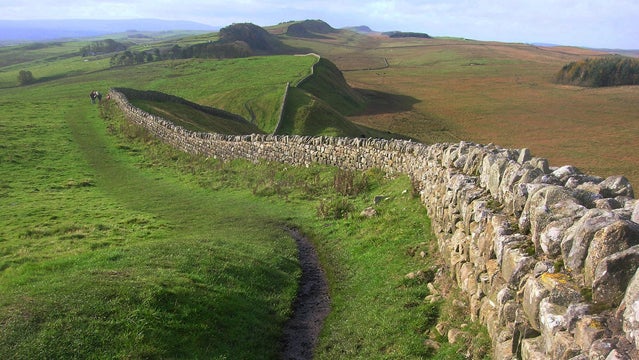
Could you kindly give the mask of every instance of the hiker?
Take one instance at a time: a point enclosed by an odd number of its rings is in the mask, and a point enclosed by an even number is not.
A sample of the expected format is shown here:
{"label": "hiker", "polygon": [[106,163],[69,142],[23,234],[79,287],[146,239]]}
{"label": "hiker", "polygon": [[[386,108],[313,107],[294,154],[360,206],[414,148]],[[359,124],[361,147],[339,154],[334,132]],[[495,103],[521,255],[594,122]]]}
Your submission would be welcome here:
{"label": "hiker", "polygon": [[95,104],[95,100],[97,96],[97,91],[93,90],[94,91],[91,91],[90,95],[92,105],[93,104]]}

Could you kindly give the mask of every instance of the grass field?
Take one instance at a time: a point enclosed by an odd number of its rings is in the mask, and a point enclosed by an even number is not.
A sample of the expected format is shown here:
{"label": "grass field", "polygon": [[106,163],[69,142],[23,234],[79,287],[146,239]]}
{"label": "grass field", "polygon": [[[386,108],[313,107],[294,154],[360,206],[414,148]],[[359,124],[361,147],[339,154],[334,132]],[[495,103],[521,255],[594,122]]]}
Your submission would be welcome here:
{"label": "grass field", "polygon": [[[2,254],[0,285],[0,316],[2,324],[0,350],[3,358],[158,358],[175,357],[252,358],[257,348],[265,359],[277,355],[280,326],[287,318],[296,287],[296,248],[282,228],[282,207],[252,197],[250,192],[209,192],[176,176],[175,170],[139,164],[142,148],[107,136],[105,125],[98,116],[98,109],[87,101],[66,96],[48,96],[50,89],[28,89],[16,94],[3,93],[2,121],[2,197],[0,234]],[[256,330],[260,336],[247,332],[247,327]]]}
{"label": "grass field", "polygon": [[[553,166],[571,164],[590,174],[602,176],[625,175],[635,184],[639,184],[639,157],[634,155],[639,140],[639,87],[585,88],[553,84],[553,77],[566,63],[590,56],[602,56],[601,52],[569,47],[545,48],[522,44],[510,44],[453,39],[383,39],[366,36],[345,38],[337,35],[331,41],[290,40],[296,45],[317,48],[318,53],[332,60],[343,70],[348,81],[354,87],[377,91],[378,95],[368,113],[350,118],[357,123],[379,129],[414,137],[427,143],[464,140],[480,143],[494,143],[505,147],[530,148],[535,156],[548,158]],[[375,106],[375,102],[382,102],[384,106]]]}

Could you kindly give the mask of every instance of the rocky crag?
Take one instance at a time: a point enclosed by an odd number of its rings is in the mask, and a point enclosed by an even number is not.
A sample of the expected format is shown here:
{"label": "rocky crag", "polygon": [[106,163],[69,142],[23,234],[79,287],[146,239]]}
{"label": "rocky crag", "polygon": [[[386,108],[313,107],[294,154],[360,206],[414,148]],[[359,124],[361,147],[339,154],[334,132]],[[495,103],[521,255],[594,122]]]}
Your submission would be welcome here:
{"label": "rocky crag", "polygon": [[240,158],[256,161],[276,161],[301,166],[318,163],[354,170],[379,168],[389,173],[405,173],[411,178],[429,214],[440,252],[459,288],[466,294],[472,318],[486,326],[492,339],[495,359],[639,359],[639,201],[635,200],[631,184],[622,176],[603,178],[581,173],[572,166],[550,167],[546,159],[533,157],[527,149],[506,149],[493,145],[480,145],[466,142],[428,145],[408,141],[350,138],[256,135],[234,136],[190,132],[131,106],[122,94],[111,90],[110,95],[130,121],[140,125],[156,136],[184,151],[226,160]]}

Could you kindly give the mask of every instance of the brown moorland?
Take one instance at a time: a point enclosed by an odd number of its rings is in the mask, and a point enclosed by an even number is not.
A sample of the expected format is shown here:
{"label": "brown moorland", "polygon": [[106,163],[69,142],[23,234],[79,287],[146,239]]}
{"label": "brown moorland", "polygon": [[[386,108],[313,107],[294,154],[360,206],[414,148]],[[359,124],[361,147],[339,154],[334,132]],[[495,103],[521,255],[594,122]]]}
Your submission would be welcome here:
{"label": "brown moorland", "polygon": [[365,90],[370,102],[366,113],[349,118],[354,122],[381,130],[405,135],[427,143],[465,140],[480,143],[491,143],[510,148],[528,148],[537,156],[549,159],[551,166],[574,165],[584,172],[597,176],[624,175],[637,187],[639,183],[639,158],[636,154],[639,143],[639,86],[587,88],[554,84],[554,76],[566,63],[588,57],[605,56],[607,52],[571,47],[542,47],[525,44],[491,42],[444,38],[428,39],[407,38],[393,39],[380,35],[367,35],[344,31],[336,34],[325,35],[323,39],[288,38],[286,42],[297,46],[310,48],[337,64],[352,87]]}

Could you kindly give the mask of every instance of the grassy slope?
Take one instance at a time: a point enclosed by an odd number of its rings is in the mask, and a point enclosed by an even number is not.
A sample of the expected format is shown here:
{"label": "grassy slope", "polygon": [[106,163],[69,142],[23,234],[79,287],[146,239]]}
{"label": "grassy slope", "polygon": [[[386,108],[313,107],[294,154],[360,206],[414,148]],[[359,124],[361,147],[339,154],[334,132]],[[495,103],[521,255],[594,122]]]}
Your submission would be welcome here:
{"label": "grassy slope", "polygon": [[259,129],[251,124],[241,122],[210,114],[196,109],[189,105],[172,102],[164,102],[135,99],[129,99],[131,104],[149,113],[158,115],[175,124],[189,130],[199,132],[210,132],[224,134],[245,134],[260,133]]}
{"label": "grassy slope", "polygon": [[2,330],[0,352],[4,358],[75,357],[186,357],[218,356],[254,358],[256,353],[271,359],[278,351],[279,327],[286,318],[296,285],[295,246],[282,229],[282,208],[251,197],[249,192],[207,192],[182,181],[172,172],[160,169],[143,170],[135,166],[137,150],[129,145],[113,143],[113,139],[105,137],[105,126],[87,102],[67,96],[50,96],[51,88],[31,89],[2,95],[6,105],[2,109],[2,199],[1,216],[2,260],[0,281]]}
{"label": "grassy slope", "polygon": [[[520,44],[509,44],[448,39],[382,39],[348,33],[334,36],[330,41],[290,39],[291,44],[314,48],[317,52],[333,61],[343,70],[351,86],[404,97],[404,103],[394,103],[390,109],[373,109],[364,115],[350,117],[353,121],[378,129],[411,136],[426,142],[467,140],[482,143],[494,143],[507,147],[529,147],[536,156],[549,158],[552,165],[572,164],[587,172],[602,176],[624,174],[635,184],[639,183],[639,158],[633,155],[639,136],[639,86],[595,89],[558,85],[552,82],[556,72],[568,62],[588,56],[598,56],[598,52],[574,48],[541,48]],[[382,68],[386,58],[390,67]]]}
{"label": "grassy slope", "polygon": [[331,106],[322,100],[299,88],[290,88],[288,93],[287,102],[284,112],[284,120],[280,129],[279,133],[284,134],[294,134],[318,136],[334,136],[357,137],[363,135],[370,136],[371,132],[349,121]]}

